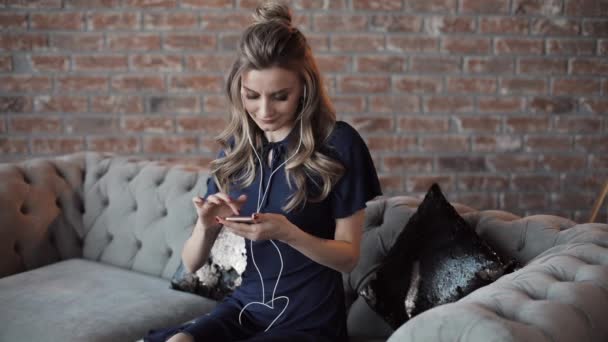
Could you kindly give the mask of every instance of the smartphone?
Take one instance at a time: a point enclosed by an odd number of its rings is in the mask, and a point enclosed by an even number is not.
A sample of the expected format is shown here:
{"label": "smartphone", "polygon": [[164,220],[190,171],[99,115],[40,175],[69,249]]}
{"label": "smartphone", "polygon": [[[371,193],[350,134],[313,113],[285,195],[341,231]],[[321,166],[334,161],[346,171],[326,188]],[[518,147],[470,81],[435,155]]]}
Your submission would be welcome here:
{"label": "smartphone", "polygon": [[252,224],[254,221],[252,217],[248,216],[235,216],[231,217],[226,217],[225,220],[235,222]]}

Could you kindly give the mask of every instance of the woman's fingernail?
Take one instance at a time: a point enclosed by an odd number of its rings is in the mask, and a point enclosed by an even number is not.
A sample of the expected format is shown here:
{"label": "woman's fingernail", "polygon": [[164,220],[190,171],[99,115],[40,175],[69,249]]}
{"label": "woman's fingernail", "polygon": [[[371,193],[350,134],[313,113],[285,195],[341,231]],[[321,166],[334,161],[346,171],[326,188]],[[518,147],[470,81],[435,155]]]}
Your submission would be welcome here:
{"label": "woman's fingernail", "polygon": [[215,216],[216,223],[217,221],[219,223],[220,222],[220,218],[217,216]]}

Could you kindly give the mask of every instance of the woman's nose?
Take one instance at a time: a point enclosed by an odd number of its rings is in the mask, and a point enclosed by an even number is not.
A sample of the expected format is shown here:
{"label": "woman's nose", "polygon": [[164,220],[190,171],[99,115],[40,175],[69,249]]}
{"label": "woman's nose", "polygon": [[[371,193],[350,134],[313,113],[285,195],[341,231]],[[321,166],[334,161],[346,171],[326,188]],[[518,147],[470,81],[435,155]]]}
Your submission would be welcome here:
{"label": "woman's nose", "polygon": [[270,101],[266,99],[262,99],[260,103],[260,106],[258,110],[258,115],[261,117],[267,117],[272,115],[272,109]]}

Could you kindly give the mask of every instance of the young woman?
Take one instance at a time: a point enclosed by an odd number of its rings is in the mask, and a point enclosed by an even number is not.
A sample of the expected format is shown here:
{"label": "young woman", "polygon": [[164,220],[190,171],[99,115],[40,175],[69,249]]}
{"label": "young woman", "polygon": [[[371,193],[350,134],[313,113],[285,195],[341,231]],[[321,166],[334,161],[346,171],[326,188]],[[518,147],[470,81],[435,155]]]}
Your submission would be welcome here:
{"label": "young woman", "polygon": [[[368,149],[357,131],[344,122],[337,122],[310,48],[303,34],[291,25],[291,13],[286,5],[268,1],[255,10],[255,21],[242,35],[236,58],[227,80],[227,95],[231,105],[230,122],[218,139],[223,150],[212,164],[206,197],[192,199],[199,217],[191,236],[184,245],[182,260],[187,269],[194,272],[205,263],[216,238],[222,228],[245,238],[248,262],[239,287],[209,314],[196,319],[194,323],[166,331],[162,338],[170,337],[168,341],[340,341],[346,339],[345,308],[341,272],[349,272],[357,265],[366,202],[381,193],[378,178]],[[252,222],[234,222],[232,216],[250,217]],[[152,341],[158,334],[147,336]]]}

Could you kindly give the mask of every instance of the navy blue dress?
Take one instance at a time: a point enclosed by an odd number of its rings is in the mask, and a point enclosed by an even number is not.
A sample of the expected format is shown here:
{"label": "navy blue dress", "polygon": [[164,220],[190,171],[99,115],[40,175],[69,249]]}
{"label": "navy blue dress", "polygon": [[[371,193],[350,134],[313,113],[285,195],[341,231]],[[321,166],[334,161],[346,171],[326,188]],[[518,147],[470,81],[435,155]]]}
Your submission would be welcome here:
{"label": "navy blue dress", "polygon": [[[346,324],[343,286],[341,273],[315,262],[288,245],[278,241],[246,241],[247,265],[242,277],[242,283],[233,293],[222,301],[211,314],[203,316],[190,325],[179,330],[193,335],[197,341],[216,340],[262,340],[319,341],[323,340],[336,341],[346,340]],[[345,122],[338,121],[326,144],[322,149],[323,153],[340,162],[345,167],[345,172],[324,201],[316,203],[308,201],[303,208],[297,208],[288,213],[281,210],[290,194],[295,190],[290,188],[286,179],[283,165],[272,177],[267,196],[260,209],[261,213],[279,213],[284,215],[294,224],[305,232],[323,239],[334,239],[336,219],[348,217],[365,207],[366,202],[381,194],[380,184],[367,146],[357,131]],[[271,172],[288,158],[286,150],[287,143],[299,127],[296,127],[283,141],[272,143],[265,141],[262,159],[264,169],[262,183],[262,192],[266,189]],[[260,175],[258,170],[254,183],[245,188],[232,187],[229,194],[233,199],[245,193],[249,199],[240,211],[241,215],[248,216],[256,212]],[[207,196],[218,192],[218,188],[210,178],[207,183]],[[242,324],[239,324],[238,316],[244,306],[252,302],[267,302],[267,306],[260,304],[250,304],[242,314]],[[262,284],[252,259],[253,257],[263,277],[264,296],[262,294]],[[277,246],[281,253],[283,261],[283,269],[277,285],[281,264]],[[269,166],[267,154],[272,149],[272,160]],[[275,301],[269,304],[276,284]],[[309,190],[314,191],[314,182],[308,182]],[[271,329],[264,331],[272,323]]]}

